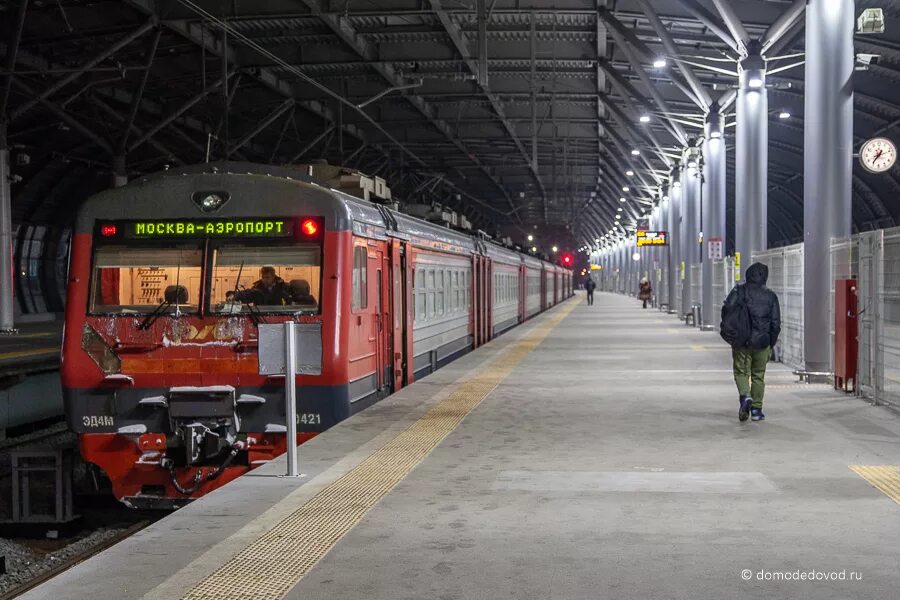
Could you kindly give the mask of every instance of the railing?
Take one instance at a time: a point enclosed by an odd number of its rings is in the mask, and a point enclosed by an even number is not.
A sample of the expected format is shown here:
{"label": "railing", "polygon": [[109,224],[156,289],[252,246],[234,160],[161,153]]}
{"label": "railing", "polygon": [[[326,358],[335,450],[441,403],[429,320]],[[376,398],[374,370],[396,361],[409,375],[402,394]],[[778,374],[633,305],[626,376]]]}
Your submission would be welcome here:
{"label": "railing", "polygon": [[653,278],[654,286],[654,294],[657,299],[657,305],[661,304],[664,299],[668,303],[668,280],[666,268],[657,268],[655,272],[655,277]]}
{"label": "railing", "polygon": [[[696,264],[690,265],[690,276],[691,300],[693,305],[702,305],[703,274],[702,271],[703,264]],[[699,326],[699,322],[694,324]]]}
{"label": "railing", "polygon": [[[712,265],[712,301],[717,310],[722,305],[735,284],[734,273],[734,257],[726,257],[722,259],[713,260]],[[715,311],[710,314],[717,314]]]}
{"label": "railing", "polygon": [[830,274],[831,288],[829,300],[829,329],[830,333],[829,354],[829,370],[834,371],[834,338],[835,334],[834,327],[835,319],[834,308],[835,304],[834,281],[838,279],[849,279],[858,277],[859,270],[859,241],[858,236],[848,239],[833,239],[831,243],[830,256]]}
{"label": "railing", "polygon": [[805,367],[804,340],[803,324],[804,320],[803,291],[803,243],[752,254],[752,262],[760,262],[768,266],[769,272],[767,286],[778,296],[781,310],[781,334],[775,349],[776,359],[794,368],[801,369]]}
{"label": "railing", "polygon": [[870,397],[877,403],[900,405],[900,228],[862,233],[854,237],[858,242],[858,297],[859,341],[858,390],[864,395]]}

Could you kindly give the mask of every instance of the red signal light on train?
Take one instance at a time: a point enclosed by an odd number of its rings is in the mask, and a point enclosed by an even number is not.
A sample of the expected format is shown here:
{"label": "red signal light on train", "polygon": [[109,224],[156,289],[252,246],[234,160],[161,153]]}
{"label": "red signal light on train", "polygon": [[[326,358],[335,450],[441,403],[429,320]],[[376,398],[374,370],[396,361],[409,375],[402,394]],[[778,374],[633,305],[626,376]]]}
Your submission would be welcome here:
{"label": "red signal light on train", "polygon": [[103,225],[100,231],[102,236],[107,237],[111,237],[116,235],[117,231],[117,225]]}
{"label": "red signal light on train", "polygon": [[565,266],[571,266],[573,261],[573,256],[569,253],[565,253],[562,257],[562,261]]}
{"label": "red signal light on train", "polygon": [[304,219],[301,223],[300,229],[303,235],[307,237],[315,237],[319,232],[319,224],[313,219]]}

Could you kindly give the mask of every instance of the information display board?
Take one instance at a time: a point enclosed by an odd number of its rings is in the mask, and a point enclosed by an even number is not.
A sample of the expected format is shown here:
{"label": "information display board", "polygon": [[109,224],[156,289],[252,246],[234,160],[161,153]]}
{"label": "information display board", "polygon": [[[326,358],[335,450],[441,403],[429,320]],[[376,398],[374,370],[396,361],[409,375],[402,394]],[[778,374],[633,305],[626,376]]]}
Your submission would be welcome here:
{"label": "information display board", "polygon": [[637,247],[650,246],[667,246],[668,244],[666,231],[646,231],[638,230],[636,233],[636,243]]}

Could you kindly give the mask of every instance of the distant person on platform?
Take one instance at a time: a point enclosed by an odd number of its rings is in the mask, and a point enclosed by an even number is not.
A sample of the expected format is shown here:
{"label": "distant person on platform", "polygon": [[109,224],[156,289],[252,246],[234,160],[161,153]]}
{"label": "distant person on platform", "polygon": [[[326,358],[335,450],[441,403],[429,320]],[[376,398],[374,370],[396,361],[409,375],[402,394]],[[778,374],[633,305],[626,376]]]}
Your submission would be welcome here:
{"label": "distant person on platform", "polygon": [[584,288],[587,294],[587,301],[588,305],[593,305],[594,296],[594,292],[596,285],[591,276],[588,276],[584,282]]}
{"label": "distant person on platform", "polygon": [[640,281],[639,288],[639,299],[643,301],[643,309],[646,309],[648,306],[648,302],[650,302],[652,298],[652,287],[649,281],[646,277],[642,277]]}
{"label": "distant person on platform", "polygon": [[762,411],[765,386],[765,375],[767,364],[773,353],[781,329],[779,301],[776,294],[765,286],[768,276],[768,267],[761,263],[754,263],[747,270],[744,284],[736,285],[729,294],[723,306],[720,334],[732,347],[734,379],[739,393],[739,421],[746,421],[749,416],[754,422],[766,419]]}

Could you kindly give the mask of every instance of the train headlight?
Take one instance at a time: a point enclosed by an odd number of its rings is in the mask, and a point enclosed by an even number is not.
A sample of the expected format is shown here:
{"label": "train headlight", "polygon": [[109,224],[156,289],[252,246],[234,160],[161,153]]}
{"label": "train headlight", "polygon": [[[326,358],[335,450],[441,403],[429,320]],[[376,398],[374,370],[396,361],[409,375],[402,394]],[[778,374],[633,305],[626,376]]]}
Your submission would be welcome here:
{"label": "train headlight", "polygon": [[203,191],[201,192],[195,192],[192,196],[193,201],[201,211],[206,213],[218,211],[229,199],[229,195],[227,192],[215,191]]}
{"label": "train headlight", "polygon": [[118,356],[99,333],[94,328],[89,325],[85,324],[83,329],[82,340],[82,348],[105,374],[115,374],[121,372],[121,362]]}

